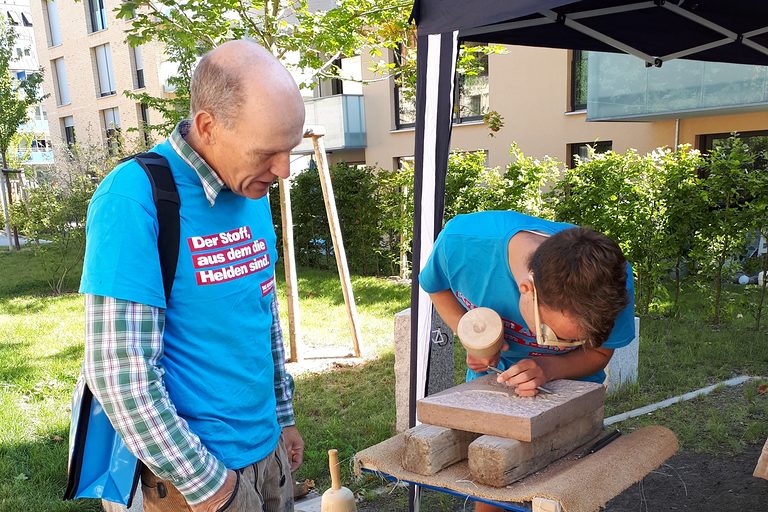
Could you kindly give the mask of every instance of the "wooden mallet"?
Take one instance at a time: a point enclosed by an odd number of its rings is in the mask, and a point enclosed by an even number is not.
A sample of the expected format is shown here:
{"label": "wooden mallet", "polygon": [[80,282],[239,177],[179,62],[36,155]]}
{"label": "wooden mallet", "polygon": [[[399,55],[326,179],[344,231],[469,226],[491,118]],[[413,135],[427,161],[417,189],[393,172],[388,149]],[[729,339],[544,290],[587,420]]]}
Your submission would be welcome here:
{"label": "wooden mallet", "polygon": [[463,315],[459,322],[457,332],[461,342],[468,353],[477,359],[484,359],[489,358],[498,353],[503,343],[503,326],[501,318],[494,310],[484,307],[479,307],[469,311]]}
{"label": "wooden mallet", "polygon": [[338,460],[338,452],[335,448],[328,451],[329,459],[329,466],[331,475],[332,485],[322,496],[321,505],[321,512],[356,512],[356,504],[354,494],[347,488],[341,486],[341,481],[340,468]]}

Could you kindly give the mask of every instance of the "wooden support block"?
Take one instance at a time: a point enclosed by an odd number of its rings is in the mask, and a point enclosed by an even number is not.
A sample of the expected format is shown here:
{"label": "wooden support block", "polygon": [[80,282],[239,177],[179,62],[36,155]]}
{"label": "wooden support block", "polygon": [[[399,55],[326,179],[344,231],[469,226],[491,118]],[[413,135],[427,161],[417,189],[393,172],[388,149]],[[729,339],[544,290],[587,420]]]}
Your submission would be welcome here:
{"label": "wooden support block", "polygon": [[764,446],[760,457],[759,458],[758,463],[752,476],[768,480],[768,441],[767,439]]}
{"label": "wooden support block", "polygon": [[554,430],[576,418],[603,407],[606,390],[603,385],[589,382],[569,380],[550,381],[546,386],[556,394],[540,394],[534,397],[518,397],[512,388],[496,383],[496,375],[487,375],[474,380],[424,398],[417,402],[417,413],[419,421],[427,424],[530,442],[534,439]]}
{"label": "wooden support block", "polygon": [[547,498],[538,497],[534,497],[532,501],[532,512],[562,512],[562,507],[559,501]]}
{"label": "wooden support block", "polygon": [[423,424],[412,428],[404,433],[405,441],[402,463],[404,469],[422,475],[433,475],[442,469],[467,458],[469,444],[480,435],[437,426]]}
{"label": "wooden support block", "polygon": [[569,453],[597,436],[602,429],[604,408],[597,409],[562,426],[556,430],[537,438],[530,442],[485,435],[478,438],[470,444],[468,452],[468,463],[472,479],[477,483],[498,487],[503,487],[536,471]]}

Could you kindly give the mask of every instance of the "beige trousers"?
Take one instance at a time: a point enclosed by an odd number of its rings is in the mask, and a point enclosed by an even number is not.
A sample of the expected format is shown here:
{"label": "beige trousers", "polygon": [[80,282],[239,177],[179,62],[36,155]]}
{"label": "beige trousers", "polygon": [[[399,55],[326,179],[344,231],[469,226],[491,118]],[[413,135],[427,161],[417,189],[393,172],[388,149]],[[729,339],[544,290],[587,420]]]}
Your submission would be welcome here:
{"label": "beige trousers", "polygon": [[[290,470],[290,466],[282,438],[281,438],[275,451],[260,461],[238,470],[235,491],[230,500],[217,512],[293,512],[293,483]],[[144,512],[192,512],[183,496],[169,481],[158,477],[145,467],[141,477],[144,508]]]}

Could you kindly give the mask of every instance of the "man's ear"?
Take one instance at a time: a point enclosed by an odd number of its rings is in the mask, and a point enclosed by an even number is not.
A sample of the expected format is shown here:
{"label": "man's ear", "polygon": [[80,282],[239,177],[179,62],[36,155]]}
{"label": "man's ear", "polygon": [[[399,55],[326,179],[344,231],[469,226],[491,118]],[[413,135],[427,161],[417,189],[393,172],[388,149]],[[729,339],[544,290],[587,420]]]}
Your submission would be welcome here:
{"label": "man's ear", "polygon": [[215,135],[216,121],[212,114],[205,110],[199,110],[196,114],[192,122],[194,124],[196,132],[203,143],[207,145],[211,145],[215,143]]}
{"label": "man's ear", "polygon": [[521,294],[521,295],[533,292],[534,286],[533,280],[529,276],[522,280],[518,284],[518,288]]}

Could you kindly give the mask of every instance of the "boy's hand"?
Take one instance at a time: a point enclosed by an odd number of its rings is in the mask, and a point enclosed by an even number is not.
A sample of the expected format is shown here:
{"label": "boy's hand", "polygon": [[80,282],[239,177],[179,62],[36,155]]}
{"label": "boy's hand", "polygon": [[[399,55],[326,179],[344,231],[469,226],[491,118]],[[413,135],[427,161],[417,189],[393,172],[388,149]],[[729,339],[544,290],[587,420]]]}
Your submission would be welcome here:
{"label": "boy's hand", "polygon": [[497,366],[502,352],[509,349],[508,343],[504,343],[498,352],[491,357],[486,359],[477,359],[468,354],[467,353],[466,361],[468,368],[477,372],[483,372],[487,371],[488,366]]}
{"label": "boy's hand", "polygon": [[545,384],[549,380],[539,362],[533,359],[525,359],[512,366],[501,374],[497,376],[497,382],[516,387],[514,392],[520,396],[535,396],[538,392],[537,387]]}

